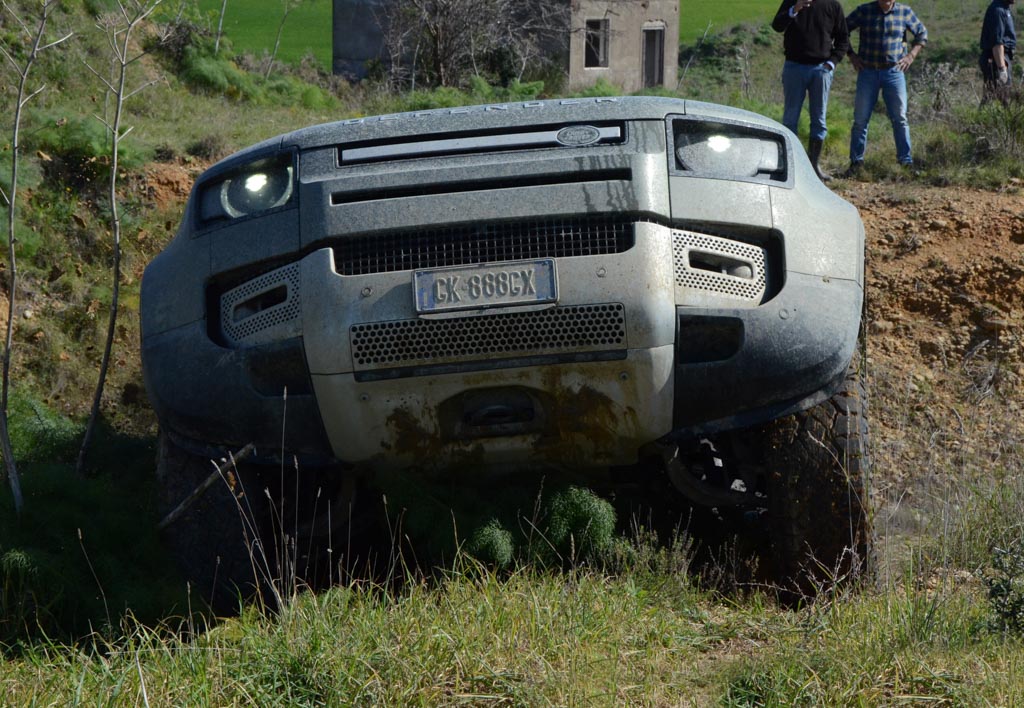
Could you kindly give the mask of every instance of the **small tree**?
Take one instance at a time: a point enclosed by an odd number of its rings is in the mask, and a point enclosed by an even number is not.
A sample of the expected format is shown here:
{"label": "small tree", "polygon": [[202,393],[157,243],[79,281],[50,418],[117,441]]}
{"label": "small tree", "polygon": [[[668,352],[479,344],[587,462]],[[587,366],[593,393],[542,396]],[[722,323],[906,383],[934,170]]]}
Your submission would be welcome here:
{"label": "small tree", "polygon": [[546,50],[568,40],[570,3],[557,0],[382,0],[377,13],[389,57],[392,82],[414,82],[421,80],[432,86],[457,86],[465,83],[469,77],[491,70],[505,79],[521,79],[528,66],[542,57]]}
{"label": "small tree", "polygon": [[277,29],[274,46],[268,62],[265,74],[265,78],[269,78],[278,53],[284,26],[291,12],[299,6],[313,0],[282,0],[283,13]]}
{"label": "small tree", "polygon": [[53,12],[60,5],[59,0],[46,0],[39,5],[34,30],[29,26],[5,0],[2,8],[11,15],[31,47],[21,63],[4,47],[0,47],[0,52],[13,69],[18,78],[18,86],[12,123],[11,166],[9,192],[5,193],[0,188],[0,195],[7,206],[8,264],[8,301],[7,323],[4,343],[2,373],[2,394],[0,398],[0,447],[4,460],[4,467],[12,492],[16,511],[20,514],[23,504],[20,481],[13,454],[8,427],[8,405],[17,284],[17,267],[15,243],[16,210],[20,152],[20,132],[23,109],[29,101],[45,89],[45,85],[29,91],[29,75],[40,53],[67,40],[71,34],[46,44],[44,39],[48,22]]}
{"label": "small tree", "polygon": [[219,14],[215,42],[214,53],[219,55],[219,47],[222,34],[223,23],[226,10],[227,0],[222,0],[221,8]]}
{"label": "small tree", "polygon": [[113,78],[107,78],[87,64],[88,69],[102,82],[113,103],[113,114],[112,118],[96,116],[109,131],[111,139],[111,159],[108,192],[111,231],[113,240],[112,291],[107,330],[98,381],[78,458],[76,469],[79,475],[84,475],[86,457],[98,417],[114,339],[119,305],[121,249],[121,223],[117,190],[119,145],[133,128],[122,128],[125,102],[160,79],[146,81],[130,90],[128,86],[129,68],[144,56],[144,52],[133,53],[132,35],[160,4],[163,0],[117,0],[117,10],[101,18],[97,26],[107,35],[113,66]]}

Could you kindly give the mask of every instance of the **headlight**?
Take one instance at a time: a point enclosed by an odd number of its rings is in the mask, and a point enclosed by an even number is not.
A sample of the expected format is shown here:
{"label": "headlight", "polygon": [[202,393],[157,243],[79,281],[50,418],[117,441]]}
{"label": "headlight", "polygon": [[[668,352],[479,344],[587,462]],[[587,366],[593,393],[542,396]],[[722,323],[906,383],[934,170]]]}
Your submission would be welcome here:
{"label": "headlight", "polygon": [[200,197],[200,218],[203,222],[244,217],[284,206],[291,200],[294,189],[294,172],[290,153],[281,156],[250,163],[221,180],[203,187]]}
{"label": "headlight", "polygon": [[677,169],[703,175],[736,178],[748,178],[767,177],[774,180],[785,180],[785,160],[784,145],[780,137],[770,133],[764,133],[738,126],[677,120],[675,124],[674,142]]}

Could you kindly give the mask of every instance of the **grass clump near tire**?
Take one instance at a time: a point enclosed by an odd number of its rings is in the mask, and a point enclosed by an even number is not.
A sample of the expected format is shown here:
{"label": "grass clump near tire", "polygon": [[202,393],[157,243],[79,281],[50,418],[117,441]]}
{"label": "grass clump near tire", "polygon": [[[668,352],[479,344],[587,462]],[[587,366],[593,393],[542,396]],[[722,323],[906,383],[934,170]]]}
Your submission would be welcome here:
{"label": "grass clump near tire", "polygon": [[581,563],[599,563],[606,560],[615,543],[616,514],[611,504],[587,488],[569,487],[553,494],[545,507],[546,532],[545,536],[550,545],[550,549],[562,563],[572,564]]}
{"label": "grass clump near tire", "polygon": [[515,554],[515,546],[512,533],[503,527],[498,520],[493,519],[485,525],[477,529],[471,536],[465,547],[468,553],[481,562],[499,569],[507,568],[512,564]]}

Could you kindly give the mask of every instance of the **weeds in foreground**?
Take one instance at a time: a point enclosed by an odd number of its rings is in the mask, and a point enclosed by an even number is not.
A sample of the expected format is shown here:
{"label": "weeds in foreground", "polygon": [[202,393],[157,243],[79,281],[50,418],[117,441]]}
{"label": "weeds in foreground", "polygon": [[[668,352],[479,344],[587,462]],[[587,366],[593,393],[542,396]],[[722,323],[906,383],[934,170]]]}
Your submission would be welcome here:
{"label": "weeds in foreground", "polygon": [[985,630],[986,605],[975,586],[953,582],[923,588],[914,574],[885,593],[864,592],[794,611],[782,610],[764,594],[754,593],[740,602],[703,593],[676,575],[648,568],[613,575],[586,568],[557,572],[528,568],[498,573],[463,555],[438,579],[412,579],[397,589],[352,582],[318,594],[300,593],[275,616],[248,609],[240,617],[209,627],[196,616],[149,628],[128,616],[117,639],[88,638],[75,648],[39,642],[6,663],[0,687],[9,701],[142,703],[144,692],[152,704],[451,704],[663,704],[787,705],[791,704],[868,705],[920,700],[952,705],[988,703],[1013,705],[1024,695],[1024,651],[1015,639]]}

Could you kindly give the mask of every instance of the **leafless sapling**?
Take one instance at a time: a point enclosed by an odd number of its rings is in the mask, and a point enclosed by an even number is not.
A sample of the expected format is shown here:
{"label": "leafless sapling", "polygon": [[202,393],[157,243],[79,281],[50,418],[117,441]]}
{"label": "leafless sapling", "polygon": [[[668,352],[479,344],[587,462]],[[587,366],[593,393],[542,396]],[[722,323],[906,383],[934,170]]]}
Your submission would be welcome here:
{"label": "leafless sapling", "polygon": [[222,0],[221,8],[219,14],[215,42],[214,53],[215,55],[219,54],[219,47],[222,35],[222,29],[226,10],[227,0]]}
{"label": "leafless sapling", "polygon": [[0,188],[0,194],[7,207],[7,222],[8,248],[7,279],[8,311],[3,353],[2,378],[2,394],[0,398],[0,447],[4,460],[4,467],[12,492],[16,511],[20,514],[23,504],[20,481],[13,454],[8,425],[8,404],[17,286],[17,271],[15,230],[20,154],[20,133],[23,110],[28,102],[45,89],[45,84],[33,90],[29,89],[29,75],[40,53],[67,40],[71,33],[48,43],[45,39],[47,25],[60,0],[46,0],[38,5],[33,28],[6,0],[2,3],[4,11],[10,14],[27,41],[28,53],[19,61],[6,46],[0,46],[0,51],[19,79],[11,127],[11,163],[10,182],[6,193]]}
{"label": "leafless sapling", "polygon": [[108,324],[98,381],[75,469],[79,475],[84,475],[86,458],[99,414],[104,387],[112,351],[119,305],[121,252],[121,221],[117,191],[119,147],[121,142],[131,131],[131,127],[123,128],[124,108],[127,101],[161,79],[151,79],[129,88],[129,69],[146,54],[136,51],[131,37],[159,6],[163,0],[117,0],[116,10],[100,18],[98,26],[105,34],[108,41],[113,67],[112,76],[108,78],[87,64],[88,68],[103,84],[112,103],[113,116],[97,116],[107,129],[111,142],[111,152],[108,191],[111,231],[113,242],[112,293],[108,318]]}
{"label": "leafless sapling", "polygon": [[269,78],[273,68],[279,49],[284,27],[287,20],[292,11],[301,5],[312,0],[282,0],[282,5],[283,13],[277,28],[274,45],[266,67],[265,78]]}
{"label": "leafless sapling", "polygon": [[389,0],[383,0],[375,12],[384,37],[392,82],[421,80],[433,86],[459,86],[472,75],[479,75],[485,63],[494,63],[499,57],[509,64],[508,78],[521,78],[527,67],[545,54],[545,49],[557,43],[563,34],[567,41],[569,4],[555,0]]}

